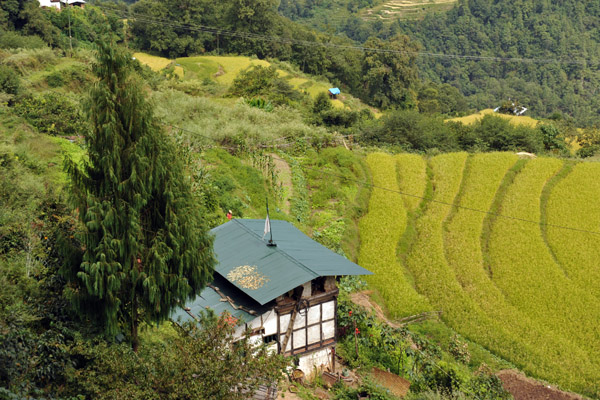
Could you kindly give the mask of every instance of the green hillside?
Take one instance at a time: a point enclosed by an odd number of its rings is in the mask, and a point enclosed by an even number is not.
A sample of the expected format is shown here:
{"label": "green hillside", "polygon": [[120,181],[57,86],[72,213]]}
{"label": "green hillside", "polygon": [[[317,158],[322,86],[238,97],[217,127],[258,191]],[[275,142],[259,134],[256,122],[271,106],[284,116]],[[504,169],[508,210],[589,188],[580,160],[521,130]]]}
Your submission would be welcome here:
{"label": "green hillside", "polygon": [[[382,271],[388,278],[373,278],[371,283],[382,295],[391,316],[400,317],[432,309],[442,311],[442,319],[461,334],[513,362],[529,374],[560,384],[565,388],[597,396],[600,382],[599,346],[597,321],[600,316],[596,262],[600,246],[597,239],[598,190],[591,177],[600,172],[598,163],[574,163],[548,158],[524,160],[510,153],[467,154],[453,153],[426,159],[414,156],[397,158],[379,153],[367,157],[376,187],[369,203],[369,212],[360,223],[366,227],[371,217],[379,220],[377,233],[361,228],[360,234],[366,241],[359,251],[364,264],[400,250],[399,261],[387,264]],[[384,204],[377,196],[379,187],[393,188],[406,195],[387,192],[388,202]],[[380,255],[369,255],[369,239],[377,239]],[[400,293],[403,282],[412,282],[415,290],[405,289]],[[413,195],[423,197],[416,209]],[[415,301],[415,296],[422,296],[427,303]],[[386,170],[385,176],[374,172]]]}

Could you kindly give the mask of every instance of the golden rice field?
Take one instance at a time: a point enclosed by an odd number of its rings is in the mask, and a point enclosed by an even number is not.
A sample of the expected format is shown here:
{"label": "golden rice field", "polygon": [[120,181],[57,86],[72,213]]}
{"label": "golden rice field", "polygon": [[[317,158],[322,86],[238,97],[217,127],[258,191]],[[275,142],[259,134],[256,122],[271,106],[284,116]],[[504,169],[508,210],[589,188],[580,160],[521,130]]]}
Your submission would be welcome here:
{"label": "golden rice field", "polygon": [[518,125],[523,125],[531,127],[535,127],[539,122],[539,121],[528,116],[518,116],[496,113],[491,109],[485,109],[477,113],[466,116],[449,119],[446,121],[461,122],[466,125],[472,124],[481,119],[486,115],[491,114],[495,115],[508,120],[513,124]]}
{"label": "golden rice field", "polygon": [[428,310],[442,310],[442,319],[456,331],[509,361],[528,374],[556,384],[565,389],[596,397],[600,395],[600,243],[600,163],[575,163],[549,158],[522,160],[510,153],[465,154],[461,153],[445,154],[429,158],[413,155],[393,155],[376,153],[368,156],[374,186],[368,212],[360,222],[361,245],[359,263],[375,272],[368,283],[380,293],[390,317],[400,317]]}
{"label": "golden rice field", "polygon": [[[144,53],[138,52],[132,55],[143,64],[147,65],[154,71],[159,71],[166,68],[175,61],[169,59]],[[184,74],[184,69],[180,66],[174,66],[175,73],[180,77],[183,78]]]}
{"label": "golden rice field", "polygon": [[[382,154],[372,154],[367,157],[367,162],[372,170],[373,183],[379,188],[374,189],[370,199],[369,206],[370,212],[360,222],[359,227],[361,234],[361,244],[358,263],[371,271],[375,274],[367,278],[371,284],[378,288],[380,293],[386,304],[390,315],[397,317],[407,316],[430,310],[430,306],[425,298],[417,293],[408,280],[402,267],[396,257],[396,245],[406,228],[407,218],[407,213],[401,196],[388,190],[399,191],[395,173],[395,161],[393,157]],[[394,285],[385,284],[390,281],[394,281]]]}

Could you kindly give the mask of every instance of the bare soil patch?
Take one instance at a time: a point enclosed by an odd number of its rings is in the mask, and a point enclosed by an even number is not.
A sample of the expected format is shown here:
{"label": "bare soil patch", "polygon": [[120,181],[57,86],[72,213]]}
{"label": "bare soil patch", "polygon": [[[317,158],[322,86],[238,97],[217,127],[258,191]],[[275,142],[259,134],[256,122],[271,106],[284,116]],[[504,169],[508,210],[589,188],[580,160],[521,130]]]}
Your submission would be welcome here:
{"label": "bare soil patch", "polygon": [[502,382],[504,389],[511,393],[515,400],[584,400],[585,398],[574,393],[562,391],[555,387],[527,377],[521,373],[515,370],[503,370],[496,374]]}
{"label": "bare soil patch", "polygon": [[409,390],[410,386],[410,382],[407,380],[399,376],[394,374],[377,368],[373,368],[371,372],[375,380],[381,385],[389,390],[393,395],[398,397],[402,397],[406,396]]}

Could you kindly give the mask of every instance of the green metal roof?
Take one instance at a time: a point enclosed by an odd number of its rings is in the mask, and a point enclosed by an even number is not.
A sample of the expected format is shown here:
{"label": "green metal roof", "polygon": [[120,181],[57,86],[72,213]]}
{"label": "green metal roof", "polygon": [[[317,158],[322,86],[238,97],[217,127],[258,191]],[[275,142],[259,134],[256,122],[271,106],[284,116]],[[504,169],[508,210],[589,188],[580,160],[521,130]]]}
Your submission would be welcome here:
{"label": "green metal roof", "polygon": [[[219,275],[216,274],[211,286],[215,287],[224,295],[234,300],[235,308],[230,302],[225,300],[216,290],[211,287],[207,287],[191,302],[189,302],[184,305],[190,309],[186,312],[183,308],[176,308],[171,317],[175,321],[179,320],[186,321],[193,319],[188,312],[198,317],[202,311],[209,308],[213,310],[217,316],[226,311],[231,315],[245,323],[252,321],[253,319],[267,311],[267,307],[261,306],[253,300],[245,295],[240,293],[241,292]],[[256,314],[251,314],[248,310],[252,310]]]}
{"label": "green metal roof", "polygon": [[270,220],[271,230],[276,247],[266,246],[269,234],[263,239],[265,220],[235,219],[211,230],[215,237],[214,250],[218,262],[215,272],[232,283],[236,287],[261,305],[263,305],[294,288],[321,276],[358,275],[367,275],[372,273],[340,255],[335,253],[311,239],[287,221]]}

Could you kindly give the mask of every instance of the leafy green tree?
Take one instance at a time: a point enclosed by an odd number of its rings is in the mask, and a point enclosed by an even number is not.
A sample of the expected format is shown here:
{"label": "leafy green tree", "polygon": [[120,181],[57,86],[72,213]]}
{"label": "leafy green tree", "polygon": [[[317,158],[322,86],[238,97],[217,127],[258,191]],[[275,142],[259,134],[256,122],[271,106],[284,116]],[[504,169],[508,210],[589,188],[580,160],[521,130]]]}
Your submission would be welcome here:
{"label": "leafy green tree", "polygon": [[257,65],[240,72],[234,80],[230,91],[232,95],[251,97],[269,94],[272,90],[274,86],[274,81],[278,78],[278,74],[275,68],[271,66],[267,67]]}
{"label": "leafy green tree", "polygon": [[9,67],[4,65],[0,65],[0,91],[5,93],[14,95],[18,94],[20,87],[20,79],[17,73],[13,69]]}
{"label": "leafy green tree", "polygon": [[271,100],[277,105],[288,104],[293,101],[300,100],[303,95],[285,80],[279,77],[277,70],[273,66],[265,67],[257,65],[240,72],[234,80],[229,92],[235,96],[239,96],[249,98],[253,98],[259,96],[264,96]]}
{"label": "leafy green tree", "polygon": [[[171,58],[202,53],[203,51],[212,49],[212,43],[214,35],[198,30],[191,30],[171,24],[167,24],[159,21],[175,21],[183,25],[206,25],[215,26],[219,24],[214,19],[222,15],[219,10],[221,4],[205,0],[185,0],[181,1],[169,0],[165,1],[147,0],[142,0],[135,3],[131,8],[134,13],[140,15],[140,19],[134,19],[131,23],[131,31],[137,46],[142,49],[150,50]],[[146,16],[159,22],[149,22]]]}
{"label": "leafy green tree", "polygon": [[85,394],[86,398],[103,399],[146,399],[150,398],[187,399],[240,400],[251,398],[260,385],[272,385],[284,377],[283,371],[290,365],[291,359],[271,351],[264,345],[257,346],[249,333],[234,343],[235,319],[228,314],[217,316],[210,312],[200,315],[200,323],[185,323],[176,326],[177,331],[167,337],[161,342],[144,343],[137,354],[124,345],[108,345],[104,343],[97,346],[78,346],[75,350],[82,358],[90,360],[74,378],[74,387],[66,389],[75,394]]}
{"label": "leafy green tree", "polygon": [[228,0],[224,16],[225,22],[230,30],[242,33],[242,35],[230,38],[227,47],[230,52],[236,52],[241,53],[250,51],[260,57],[264,57],[269,55],[271,45],[263,40],[244,35],[244,33],[267,35],[272,33],[274,22],[278,17],[276,10],[277,5],[275,0]]}
{"label": "leafy green tree", "polygon": [[108,334],[126,333],[135,351],[138,345],[138,328],[141,321],[156,322],[168,319],[173,308],[196,295],[211,277],[214,264],[211,238],[207,234],[203,220],[196,206],[184,165],[174,145],[163,132],[154,117],[152,107],[144,98],[140,81],[131,73],[132,63],[131,56],[111,43],[100,42],[97,53],[98,60],[93,69],[99,80],[92,90],[87,107],[92,130],[84,135],[89,155],[81,166],[68,159],[65,164],[71,181],[72,200],[77,209],[82,232],[79,236],[83,246],[83,259],[80,265],[66,265],[63,270],[71,285],[68,294],[76,308],[83,315],[100,323]]}
{"label": "leafy green tree", "polygon": [[319,114],[322,112],[330,110],[334,107],[333,106],[329,97],[325,92],[320,92],[315,98],[313,104],[312,110],[314,114]]}
{"label": "leafy green tree", "polygon": [[419,47],[406,36],[402,35],[397,35],[385,42],[377,38],[370,38],[364,45],[369,49],[365,51],[363,61],[363,74],[364,94],[375,106],[386,108],[394,105],[403,108],[413,108],[416,104],[415,94],[411,89],[417,82],[416,53]]}

